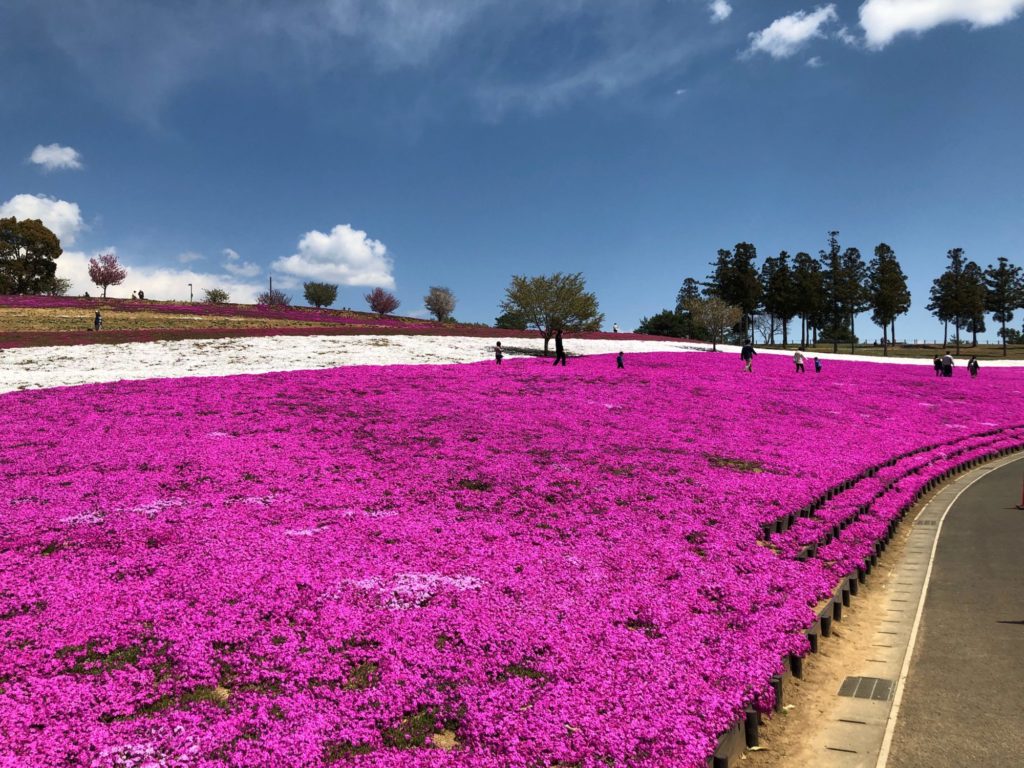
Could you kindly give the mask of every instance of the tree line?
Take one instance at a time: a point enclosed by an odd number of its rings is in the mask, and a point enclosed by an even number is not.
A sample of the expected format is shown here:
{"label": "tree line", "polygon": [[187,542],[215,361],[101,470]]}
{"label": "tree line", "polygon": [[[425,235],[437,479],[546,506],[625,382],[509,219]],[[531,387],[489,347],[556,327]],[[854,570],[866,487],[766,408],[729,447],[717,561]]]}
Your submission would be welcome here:
{"label": "tree line", "polygon": [[[872,322],[882,330],[883,355],[896,338],[896,320],[910,310],[911,298],[906,276],[892,248],[883,241],[874,248],[873,257],[866,261],[858,248],[841,246],[838,231],[831,231],[816,258],[805,252],[767,257],[758,265],[755,245],[743,242],[719,251],[704,282],[687,276],[677,294],[676,307],[642,319],[637,332],[708,340],[712,342],[753,340],[758,333],[765,343],[789,345],[791,323],[798,322],[792,332],[800,346],[831,344],[836,352],[840,344],[857,345],[857,318],[868,311]],[[992,313],[1004,345],[1020,341],[1021,333],[1005,325],[1012,321],[1014,310],[1024,307],[1024,287],[1020,269],[1003,257],[986,269],[966,259],[962,248],[949,250],[947,268],[933,283],[927,309],[944,324],[946,345],[951,328],[959,352],[962,331],[973,333],[972,343],[977,345],[977,333],[985,331],[985,313]]]}

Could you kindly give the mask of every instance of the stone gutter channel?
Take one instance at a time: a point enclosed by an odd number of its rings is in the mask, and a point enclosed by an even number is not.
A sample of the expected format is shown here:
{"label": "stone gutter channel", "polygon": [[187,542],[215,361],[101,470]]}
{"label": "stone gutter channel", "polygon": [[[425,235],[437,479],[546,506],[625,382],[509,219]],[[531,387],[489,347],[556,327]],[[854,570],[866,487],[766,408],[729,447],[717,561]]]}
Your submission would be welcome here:
{"label": "stone gutter channel", "polygon": [[[871,574],[899,526],[927,493],[940,489],[914,516],[903,559],[895,564],[891,578],[896,588],[884,596],[885,628],[872,646],[872,656],[843,683],[830,725],[812,737],[831,768],[863,768],[875,766],[887,734],[897,683],[905,676],[927,584],[931,556],[936,546],[941,520],[959,494],[981,476],[1017,458],[1011,455],[1024,448],[1024,424],[1014,427],[977,434],[907,452],[875,466],[830,489],[802,509],[762,525],[762,540],[776,544],[779,555],[803,561],[821,556],[821,550],[851,527],[881,526],[879,536],[866,544],[863,560],[837,583],[831,595],[817,606],[817,617],[804,631],[813,655],[832,634],[833,622],[839,622]],[[759,747],[759,730],[763,716],[750,705],[741,719],[719,737],[715,753],[707,758],[707,768],[735,768],[748,749]],[[804,659],[793,653],[780,661],[780,672],[771,678],[775,713],[784,709],[783,688],[788,677],[803,678]]]}

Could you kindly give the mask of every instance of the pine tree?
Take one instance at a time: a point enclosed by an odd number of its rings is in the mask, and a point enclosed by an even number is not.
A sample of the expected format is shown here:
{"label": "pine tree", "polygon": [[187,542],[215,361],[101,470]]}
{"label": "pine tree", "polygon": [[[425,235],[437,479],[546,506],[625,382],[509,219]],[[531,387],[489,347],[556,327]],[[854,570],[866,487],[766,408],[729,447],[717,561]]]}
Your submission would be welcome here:
{"label": "pine tree", "polygon": [[[905,314],[910,308],[911,300],[906,278],[891,247],[881,242],[874,250],[874,257],[869,265],[867,282],[868,302],[872,311],[872,320],[881,327],[883,334],[883,355],[887,354],[889,338],[888,332],[898,315]],[[895,344],[895,333],[891,339]]]}
{"label": "pine tree", "polygon": [[762,301],[765,311],[772,319],[772,335],[774,344],[774,321],[778,320],[781,326],[784,347],[788,344],[788,324],[798,313],[798,302],[796,278],[793,270],[790,266],[788,252],[782,250],[778,257],[769,257],[765,259],[761,272],[761,280],[764,292]]}
{"label": "pine tree", "polygon": [[994,321],[1000,323],[1001,327],[999,334],[1002,338],[1003,356],[1007,356],[1007,338],[1006,323],[1013,321],[1013,311],[1024,306],[1024,279],[1020,268],[1012,264],[1004,257],[999,257],[997,266],[989,265],[985,272],[986,298],[986,309],[992,313]]}

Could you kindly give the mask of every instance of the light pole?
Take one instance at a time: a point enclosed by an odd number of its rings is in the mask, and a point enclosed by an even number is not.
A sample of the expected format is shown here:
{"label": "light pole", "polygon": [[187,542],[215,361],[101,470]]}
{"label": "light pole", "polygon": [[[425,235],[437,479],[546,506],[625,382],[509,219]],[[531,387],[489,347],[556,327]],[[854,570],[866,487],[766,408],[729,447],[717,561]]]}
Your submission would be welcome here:
{"label": "light pole", "polygon": [[193,301],[193,284],[189,282],[188,286],[190,291],[190,303],[194,302]]}

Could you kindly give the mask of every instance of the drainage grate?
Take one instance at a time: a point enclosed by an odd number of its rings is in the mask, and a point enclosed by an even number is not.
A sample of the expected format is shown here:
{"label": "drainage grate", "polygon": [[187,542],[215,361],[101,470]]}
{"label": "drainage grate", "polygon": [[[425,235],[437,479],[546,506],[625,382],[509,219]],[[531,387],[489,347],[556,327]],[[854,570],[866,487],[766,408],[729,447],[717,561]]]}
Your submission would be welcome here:
{"label": "drainage grate", "polygon": [[880,701],[887,701],[892,693],[893,680],[868,677],[846,677],[837,695],[841,696],[875,700]]}

